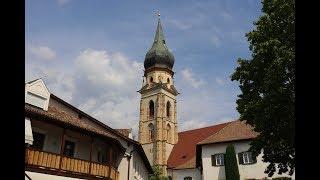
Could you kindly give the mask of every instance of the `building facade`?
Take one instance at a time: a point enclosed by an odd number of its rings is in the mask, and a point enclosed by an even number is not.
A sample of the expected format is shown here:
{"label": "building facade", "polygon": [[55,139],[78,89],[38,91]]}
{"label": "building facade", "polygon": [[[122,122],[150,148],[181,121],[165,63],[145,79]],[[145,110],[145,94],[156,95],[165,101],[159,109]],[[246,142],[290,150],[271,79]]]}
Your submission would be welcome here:
{"label": "building facade", "polygon": [[141,95],[140,106],[139,138],[139,140],[149,160],[151,165],[155,165],[161,168],[165,176],[166,175],[167,161],[173,147],[178,141],[177,128],[176,97],[178,93],[175,88],[173,78],[174,73],[172,69],[174,62],[174,57],[168,49],[164,36],[160,20],[159,18],[157,28],[153,44],[149,51],[147,52],[144,63],[145,73],[144,72],[143,86],[139,91]]}
{"label": "building facade", "polygon": [[50,93],[41,79],[26,83],[25,110],[25,142],[26,146],[25,165],[25,169],[26,179],[38,180],[47,179],[99,179],[128,180],[133,178],[141,180],[146,180],[152,171],[151,166],[145,154],[141,145],[136,141],[130,138],[130,130],[121,129],[119,130],[113,129],[97,120],[54,95]]}

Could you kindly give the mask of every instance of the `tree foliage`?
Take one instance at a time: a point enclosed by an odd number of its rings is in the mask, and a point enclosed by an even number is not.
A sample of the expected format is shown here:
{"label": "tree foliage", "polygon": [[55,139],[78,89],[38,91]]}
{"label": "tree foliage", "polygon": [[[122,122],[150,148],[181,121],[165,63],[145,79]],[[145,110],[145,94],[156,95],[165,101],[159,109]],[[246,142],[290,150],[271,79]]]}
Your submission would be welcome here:
{"label": "tree foliage", "polygon": [[295,0],[263,0],[262,15],[254,24],[255,28],[246,35],[250,45],[249,47],[252,52],[252,56],[249,60],[238,58],[239,65],[231,77],[232,81],[239,81],[242,93],[237,101],[237,109],[240,114],[240,120],[244,120],[253,127],[255,131],[259,133],[258,137],[252,142],[250,150],[255,155],[259,154],[263,149],[263,161],[270,163],[265,171],[270,177],[278,170],[278,174],[287,173],[292,175],[295,169],[295,143],[294,139],[295,135]]}
{"label": "tree foliage", "polygon": [[157,166],[153,166],[152,168],[153,172],[154,173],[150,175],[149,179],[152,180],[168,180],[168,177],[166,176],[162,176],[163,173],[161,167]]}
{"label": "tree foliage", "polygon": [[239,180],[240,178],[237,162],[236,155],[234,148],[235,147],[231,144],[230,143],[227,147],[225,157],[225,170],[226,180]]}

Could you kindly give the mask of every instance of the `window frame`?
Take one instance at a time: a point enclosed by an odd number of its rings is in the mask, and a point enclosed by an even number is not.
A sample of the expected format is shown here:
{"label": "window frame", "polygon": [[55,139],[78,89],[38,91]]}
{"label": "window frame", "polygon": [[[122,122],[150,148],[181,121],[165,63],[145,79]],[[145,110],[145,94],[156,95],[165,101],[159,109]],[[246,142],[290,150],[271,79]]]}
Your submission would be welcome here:
{"label": "window frame", "polygon": [[[65,139],[64,143],[63,154],[64,156],[69,157],[75,158],[76,156],[76,142],[69,139]],[[66,146],[67,148],[66,143],[67,141],[73,143],[74,147],[73,145],[73,152],[72,156],[68,155],[64,152],[66,152]]]}
{"label": "window frame", "polygon": [[[218,154],[215,154],[215,162],[216,166],[224,166],[225,165],[224,160],[224,154],[222,153]],[[218,162],[218,157],[220,161],[220,163],[218,163]]]}
{"label": "window frame", "polygon": [[246,152],[242,152],[242,158],[241,156],[242,160],[242,164],[244,165],[247,165],[256,163],[256,162],[253,157],[252,154],[252,152],[248,151],[244,151]]}
{"label": "window frame", "polygon": [[[43,131],[41,132],[33,130],[32,133],[33,137],[33,141],[34,140],[32,145],[29,147],[42,151],[44,151],[45,147],[46,137],[47,139],[47,134],[44,132]],[[36,147],[34,147],[34,145],[36,141],[36,137],[34,133],[36,133],[44,136],[42,145],[41,149]]]}

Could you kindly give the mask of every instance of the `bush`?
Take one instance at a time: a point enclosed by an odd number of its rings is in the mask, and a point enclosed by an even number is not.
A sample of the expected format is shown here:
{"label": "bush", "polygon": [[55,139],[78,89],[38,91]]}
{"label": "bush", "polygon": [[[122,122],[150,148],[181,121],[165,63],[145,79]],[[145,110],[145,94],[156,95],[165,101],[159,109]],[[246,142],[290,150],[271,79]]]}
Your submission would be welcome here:
{"label": "bush", "polygon": [[240,180],[240,177],[237,163],[236,154],[234,148],[235,147],[231,144],[227,146],[225,157],[225,168],[226,180]]}

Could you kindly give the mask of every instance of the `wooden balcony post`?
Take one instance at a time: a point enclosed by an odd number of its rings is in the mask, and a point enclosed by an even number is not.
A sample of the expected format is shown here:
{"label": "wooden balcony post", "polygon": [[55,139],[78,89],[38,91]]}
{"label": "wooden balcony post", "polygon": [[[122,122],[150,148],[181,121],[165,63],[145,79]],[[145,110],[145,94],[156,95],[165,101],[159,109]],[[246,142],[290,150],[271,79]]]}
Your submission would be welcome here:
{"label": "wooden balcony post", "polygon": [[62,157],[65,144],[65,128],[63,128],[63,132],[61,142],[60,156],[60,160],[59,169],[61,169],[62,161]]}
{"label": "wooden balcony post", "polygon": [[93,137],[91,137],[91,141],[90,144],[91,142],[90,147],[90,159],[89,170],[89,174],[91,174],[91,168],[92,160],[92,156],[93,142]]}
{"label": "wooden balcony post", "polygon": [[110,179],[112,168],[112,148],[110,145],[108,153],[109,152],[108,154],[109,158],[109,172],[108,176]]}

